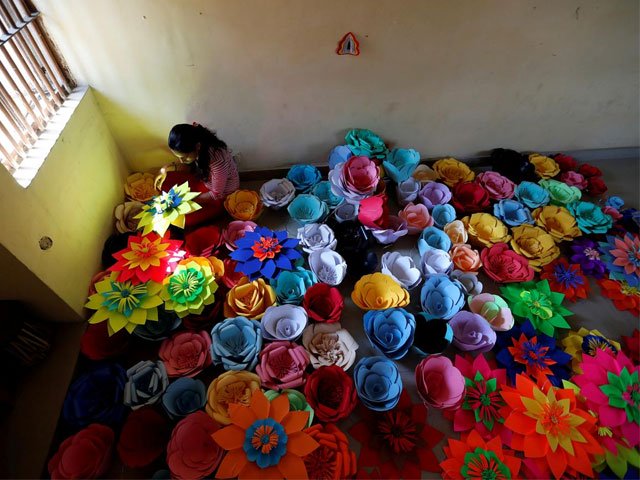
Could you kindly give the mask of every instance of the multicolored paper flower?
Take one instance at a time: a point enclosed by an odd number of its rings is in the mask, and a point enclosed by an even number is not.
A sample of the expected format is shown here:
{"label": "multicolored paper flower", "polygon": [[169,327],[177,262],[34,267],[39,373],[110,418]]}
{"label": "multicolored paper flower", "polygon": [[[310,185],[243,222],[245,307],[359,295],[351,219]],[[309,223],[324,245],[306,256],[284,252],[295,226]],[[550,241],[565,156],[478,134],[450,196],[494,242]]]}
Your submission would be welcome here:
{"label": "multicolored paper flower", "polygon": [[606,279],[597,280],[602,295],[612,300],[615,306],[618,310],[631,312],[636,318],[640,316],[640,288],[631,286],[626,282],[622,281],[622,282]]}
{"label": "multicolored paper flower", "polygon": [[572,356],[572,370],[578,374],[582,373],[579,365],[582,361],[583,355],[594,356],[600,350],[607,351],[615,355],[621,348],[620,343],[605,337],[598,329],[588,330],[582,326],[578,331],[570,331],[561,343],[566,353]]}
{"label": "multicolored paper flower", "polygon": [[274,231],[264,227],[258,227],[252,232],[246,232],[244,236],[236,241],[237,249],[230,254],[231,258],[237,262],[236,270],[241,272],[248,276],[251,281],[259,278],[276,279],[281,270],[292,270],[294,266],[294,261],[303,256],[296,248],[300,241],[296,238],[289,238],[286,230]]}
{"label": "multicolored paper flower", "polygon": [[163,288],[160,295],[165,302],[165,308],[176,312],[180,318],[193,314],[200,315],[203,311],[205,306],[212,304],[215,300],[214,294],[218,287],[212,269],[211,263],[205,257],[191,257],[180,262],[171,276],[167,277],[163,283]]}
{"label": "multicolored paper flower", "polygon": [[596,242],[584,237],[576,238],[571,244],[570,247],[572,254],[570,258],[572,264],[579,264],[585,274],[597,278],[601,278],[604,276],[606,269],[605,264],[600,260],[601,255]]}
{"label": "multicolored paper flower", "polygon": [[574,302],[580,299],[586,299],[590,290],[589,283],[583,274],[579,264],[571,264],[564,258],[560,258],[549,264],[543,267],[540,277],[548,281],[550,289],[555,292],[562,293],[567,300]]}
{"label": "multicolored paper flower", "polygon": [[154,197],[144,205],[142,212],[141,212],[133,218],[139,219],[138,229],[143,228],[142,234],[146,235],[152,231],[157,232],[160,236],[164,236],[170,224],[183,229],[185,225],[185,215],[200,209],[200,205],[193,201],[199,194],[199,192],[191,192],[187,181],[183,184],[174,186],[168,191]]}
{"label": "multicolored paper flower", "polygon": [[609,271],[609,277],[614,280],[623,281],[627,282],[632,287],[636,287],[640,286],[640,236],[628,233],[621,238],[614,236],[607,236],[607,242],[599,242],[600,250],[603,254],[601,258]]}

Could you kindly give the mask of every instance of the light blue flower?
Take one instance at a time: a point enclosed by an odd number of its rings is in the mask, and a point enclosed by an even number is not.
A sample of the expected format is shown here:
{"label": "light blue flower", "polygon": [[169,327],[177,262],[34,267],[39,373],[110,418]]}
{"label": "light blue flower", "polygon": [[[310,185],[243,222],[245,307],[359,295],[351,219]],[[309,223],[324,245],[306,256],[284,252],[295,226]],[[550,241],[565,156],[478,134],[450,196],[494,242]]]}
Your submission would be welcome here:
{"label": "light blue flower", "polygon": [[548,191],[539,185],[535,183],[527,181],[523,181],[515,188],[514,195],[516,199],[517,199],[526,206],[532,209],[547,205],[550,201],[550,195]]}
{"label": "light blue flower", "polygon": [[281,272],[276,279],[271,280],[271,285],[274,289],[278,299],[279,303],[286,304],[292,304],[299,305],[302,301],[307,289],[314,284],[318,282],[316,275],[311,271],[297,266],[296,269],[291,271],[285,271]]}
{"label": "light blue flower", "polygon": [[465,299],[465,289],[458,281],[452,280],[445,274],[434,274],[427,277],[421,289],[421,305],[427,320],[438,319],[449,319],[464,307]]}
{"label": "light blue flower", "polygon": [[297,191],[303,193],[307,192],[316,184],[322,180],[322,176],[318,168],[312,165],[304,164],[299,164],[291,167],[288,172],[286,177],[294,186]]}
{"label": "light blue flower", "polygon": [[353,375],[357,393],[359,398],[367,408],[376,411],[387,411],[392,409],[398,404],[403,387],[401,377],[398,368],[392,361],[380,356],[362,358],[356,365],[354,369]]}
{"label": "light blue flower", "polygon": [[434,226],[431,226],[426,228],[422,231],[418,240],[418,248],[421,258],[430,247],[448,252],[451,249],[452,243],[448,235],[442,230]]}
{"label": "light blue flower", "polygon": [[339,223],[350,221],[357,219],[359,208],[359,203],[352,203],[345,201],[338,206],[333,212],[336,220]]}
{"label": "light blue flower", "polygon": [[317,196],[309,194],[300,194],[290,203],[287,209],[292,219],[303,225],[310,223],[320,223],[325,219],[329,212],[329,209],[326,203],[320,200]]}
{"label": "light blue flower", "polygon": [[456,218],[456,211],[452,204],[442,204],[440,205],[434,205],[431,214],[433,219],[436,226],[442,229],[447,224],[455,220]]}
{"label": "light blue flower", "polygon": [[321,201],[325,202],[330,209],[334,209],[344,201],[344,198],[336,195],[332,192],[331,185],[330,181],[321,181],[312,187],[311,192],[314,195],[318,197]]}
{"label": "light blue flower", "polygon": [[350,148],[346,145],[340,145],[336,146],[330,151],[328,159],[329,168],[332,169],[339,163],[346,162],[353,154]]}
{"label": "light blue flower", "polygon": [[583,233],[590,234],[606,234],[613,224],[613,218],[609,215],[604,213],[600,207],[590,202],[581,201],[571,203],[566,206],[568,210],[575,218],[579,228]]}
{"label": "light blue flower", "polygon": [[494,204],[494,216],[501,220],[506,224],[512,227],[518,226],[524,224],[533,224],[534,221],[530,211],[521,203],[515,200],[509,199],[504,199]]}
{"label": "light blue flower", "polygon": [[400,183],[408,179],[414,172],[420,161],[420,155],[416,150],[410,149],[401,149],[395,148],[389,152],[383,162],[383,166],[387,175],[396,183]]}
{"label": "light blue flower", "polygon": [[262,336],[259,322],[242,317],[227,318],[214,326],[211,332],[212,341],[211,354],[214,365],[222,364],[225,370],[253,370],[258,361],[258,355],[262,347]]}
{"label": "light blue flower", "polygon": [[414,178],[410,177],[402,182],[398,183],[396,190],[396,197],[399,205],[403,207],[412,202],[414,202],[417,200],[418,194],[421,188],[421,183]]}
{"label": "light blue flower", "polygon": [[366,129],[353,129],[346,133],[345,140],[349,148],[355,156],[365,156],[369,158],[384,159],[388,153],[388,149],[380,137],[370,130]]}
{"label": "light blue flower", "polygon": [[609,196],[605,202],[605,206],[609,206],[615,208],[616,210],[620,210],[624,205],[624,200],[619,196]]}
{"label": "light blue flower", "polygon": [[371,310],[365,313],[363,318],[364,330],[369,340],[382,354],[391,359],[396,360],[405,356],[413,343],[415,328],[416,324],[414,316],[402,308],[392,308],[384,310]]}
{"label": "light blue flower", "polygon": [[178,418],[183,417],[204,407],[207,398],[205,385],[201,380],[188,377],[180,377],[169,385],[162,398],[162,405],[171,418]]}

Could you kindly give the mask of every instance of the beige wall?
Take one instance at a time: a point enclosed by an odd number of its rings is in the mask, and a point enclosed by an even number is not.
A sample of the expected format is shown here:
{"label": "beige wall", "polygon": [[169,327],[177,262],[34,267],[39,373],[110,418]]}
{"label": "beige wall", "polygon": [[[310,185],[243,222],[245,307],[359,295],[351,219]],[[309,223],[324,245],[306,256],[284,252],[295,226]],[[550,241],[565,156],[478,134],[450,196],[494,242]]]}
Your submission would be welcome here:
{"label": "beige wall", "polygon": [[[468,156],[499,145],[523,149],[555,150],[630,146],[638,144],[638,29],[639,1],[631,0],[233,0],[35,0],[77,79],[96,88],[100,105],[122,151],[135,169],[159,164],[164,160],[166,135],[173,123],[196,120],[217,129],[222,138],[242,154],[241,169],[254,169],[300,162],[323,162],[327,152],[350,127],[370,127],[393,144],[416,147],[424,157],[445,155]],[[351,29],[361,41],[361,57],[341,57],[334,54],[338,38]]]}

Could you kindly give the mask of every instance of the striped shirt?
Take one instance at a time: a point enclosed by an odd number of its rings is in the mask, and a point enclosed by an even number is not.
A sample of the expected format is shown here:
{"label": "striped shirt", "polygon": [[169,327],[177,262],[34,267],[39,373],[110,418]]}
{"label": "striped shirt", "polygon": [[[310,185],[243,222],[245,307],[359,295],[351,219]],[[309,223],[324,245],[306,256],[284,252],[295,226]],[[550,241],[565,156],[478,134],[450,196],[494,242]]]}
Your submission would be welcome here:
{"label": "striped shirt", "polygon": [[239,188],[239,177],[236,163],[231,153],[225,149],[219,149],[209,148],[209,155],[210,159],[209,168],[209,180],[204,182],[206,186],[211,192],[215,199],[222,199]]}

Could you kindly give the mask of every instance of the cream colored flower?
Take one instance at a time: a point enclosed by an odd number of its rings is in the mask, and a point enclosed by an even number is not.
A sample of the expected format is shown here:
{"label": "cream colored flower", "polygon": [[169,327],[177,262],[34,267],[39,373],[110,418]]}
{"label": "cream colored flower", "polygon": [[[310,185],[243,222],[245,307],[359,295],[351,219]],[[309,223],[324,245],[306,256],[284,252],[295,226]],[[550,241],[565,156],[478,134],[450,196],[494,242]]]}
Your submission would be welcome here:
{"label": "cream colored flower", "polygon": [[150,200],[159,193],[154,184],[155,180],[155,175],[150,173],[136,172],[127,177],[124,187],[125,193],[129,199],[141,202],[146,202]]}
{"label": "cream colored flower", "polygon": [[356,358],[356,352],[358,345],[349,332],[341,327],[341,323],[315,323],[307,326],[303,331],[302,340],[303,345],[308,352],[310,356],[311,363],[314,368],[319,368],[322,366],[336,365],[346,370],[352,366]]}

